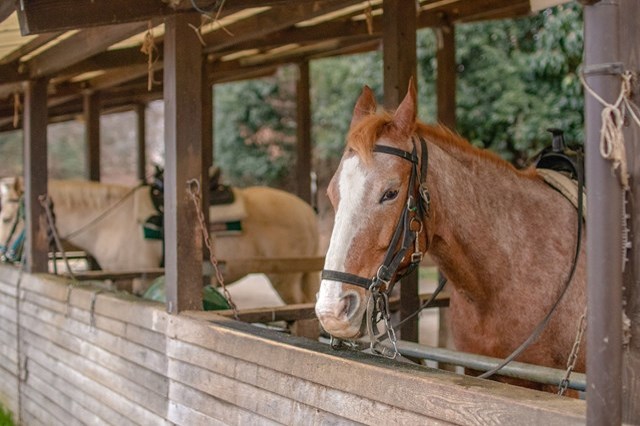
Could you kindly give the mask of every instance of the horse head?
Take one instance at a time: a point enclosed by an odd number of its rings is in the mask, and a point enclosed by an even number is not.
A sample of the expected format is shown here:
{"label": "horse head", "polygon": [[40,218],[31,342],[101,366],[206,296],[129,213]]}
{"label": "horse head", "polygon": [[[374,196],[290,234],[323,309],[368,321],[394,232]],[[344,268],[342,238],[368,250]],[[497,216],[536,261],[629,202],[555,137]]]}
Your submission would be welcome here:
{"label": "horse head", "polygon": [[23,193],[22,180],[18,177],[13,178],[8,178],[0,179],[0,256],[7,256],[11,257],[9,252],[11,251],[14,244],[20,237],[24,224],[21,218],[20,212],[22,203],[21,198]]}
{"label": "horse head", "polygon": [[407,94],[395,113],[376,113],[377,106],[372,91],[365,86],[355,106],[345,150],[339,166],[328,187],[328,196],[335,210],[335,221],[326,258],[319,295],[316,305],[316,313],[324,329],[335,337],[348,339],[360,336],[364,330],[364,315],[371,300],[368,295],[372,291],[389,292],[394,283],[412,267],[418,264],[427,245],[428,195],[426,188],[426,142],[416,139],[416,91],[412,80]]}

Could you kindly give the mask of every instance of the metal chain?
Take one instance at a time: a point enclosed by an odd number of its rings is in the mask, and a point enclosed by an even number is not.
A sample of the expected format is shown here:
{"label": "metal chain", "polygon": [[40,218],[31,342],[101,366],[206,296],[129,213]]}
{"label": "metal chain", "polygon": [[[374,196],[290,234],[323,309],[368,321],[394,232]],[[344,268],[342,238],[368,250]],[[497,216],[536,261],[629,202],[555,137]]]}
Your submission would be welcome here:
{"label": "metal chain", "polygon": [[200,228],[204,242],[209,252],[209,258],[215,272],[216,278],[222,288],[224,295],[232,310],[235,320],[239,319],[237,307],[233,301],[231,295],[227,289],[220,269],[218,263],[219,263],[213,252],[212,246],[208,229],[205,223],[204,214],[202,210],[202,204],[200,192],[200,182],[196,179],[192,179],[187,182],[189,194],[194,204]]}
{"label": "metal chain", "polygon": [[[38,197],[39,202],[45,211],[46,215],[47,222],[55,243],[55,245],[60,252],[63,258],[66,267],[69,274],[73,281],[76,281],[76,278],[69,264],[67,256],[60,239],[55,222],[54,216],[51,208],[53,204],[51,199],[49,195],[45,194]],[[55,262],[55,256],[54,258],[54,264]]]}
{"label": "metal chain", "polygon": [[586,328],[586,316],[587,312],[586,307],[580,319],[578,329],[574,343],[567,361],[567,369],[564,377],[559,385],[558,395],[563,395],[566,391],[570,382],[569,378],[571,374],[574,369],[577,359],[580,345],[584,332]]}

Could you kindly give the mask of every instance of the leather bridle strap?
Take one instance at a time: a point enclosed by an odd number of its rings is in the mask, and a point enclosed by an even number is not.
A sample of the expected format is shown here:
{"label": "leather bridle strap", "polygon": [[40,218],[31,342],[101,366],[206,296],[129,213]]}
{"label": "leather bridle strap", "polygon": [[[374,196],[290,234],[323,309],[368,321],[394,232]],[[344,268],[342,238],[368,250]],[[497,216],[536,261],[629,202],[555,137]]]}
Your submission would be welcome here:
{"label": "leather bridle strap", "polygon": [[[424,180],[427,174],[428,158],[426,142],[420,137],[422,155],[420,163],[417,154],[417,148],[414,142],[412,152],[384,145],[375,145],[372,151],[397,156],[412,163],[411,173],[407,190],[407,202],[400,216],[383,261],[373,278],[366,278],[346,272],[323,269],[321,275],[322,279],[341,282],[358,286],[369,290],[374,286],[378,287],[382,284],[388,286],[386,290],[390,291],[391,286],[415,267],[414,263],[400,276],[391,282],[407,252],[415,242],[416,232],[411,230],[411,213],[417,210],[420,217],[425,216],[428,212],[428,194]],[[415,196],[416,179],[418,179],[420,187],[419,196]],[[420,164],[420,171],[417,170]],[[396,249],[400,242],[400,247]]]}

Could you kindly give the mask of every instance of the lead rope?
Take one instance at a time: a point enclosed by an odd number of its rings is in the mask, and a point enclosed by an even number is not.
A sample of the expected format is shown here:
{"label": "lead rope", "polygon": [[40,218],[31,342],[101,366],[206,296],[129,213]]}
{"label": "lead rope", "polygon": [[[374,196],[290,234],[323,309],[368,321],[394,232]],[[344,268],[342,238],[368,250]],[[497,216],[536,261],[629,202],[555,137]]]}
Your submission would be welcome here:
{"label": "lead rope", "polygon": [[188,192],[194,204],[194,205],[204,242],[209,252],[209,259],[214,269],[216,276],[218,282],[222,288],[225,297],[233,312],[234,319],[239,320],[238,311],[236,306],[232,299],[231,295],[227,289],[220,269],[218,260],[215,256],[212,247],[209,232],[205,223],[204,214],[202,210],[202,201],[200,193],[200,182],[196,179],[192,179],[188,181],[187,180]]}

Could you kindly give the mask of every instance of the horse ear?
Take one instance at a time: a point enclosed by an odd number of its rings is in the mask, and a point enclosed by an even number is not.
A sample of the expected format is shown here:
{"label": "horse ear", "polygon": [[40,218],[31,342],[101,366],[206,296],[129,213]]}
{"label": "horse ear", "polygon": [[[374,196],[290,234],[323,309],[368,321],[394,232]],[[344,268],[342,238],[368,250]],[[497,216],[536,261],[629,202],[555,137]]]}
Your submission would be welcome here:
{"label": "horse ear", "polygon": [[372,90],[367,86],[365,85],[355,105],[351,123],[350,128],[352,128],[362,119],[367,116],[375,113],[377,108],[375,97]]}
{"label": "horse ear", "polygon": [[416,125],[417,107],[417,102],[416,100],[417,96],[416,87],[412,76],[409,82],[407,94],[396,111],[393,119],[395,126],[405,137],[409,137],[413,134]]}

